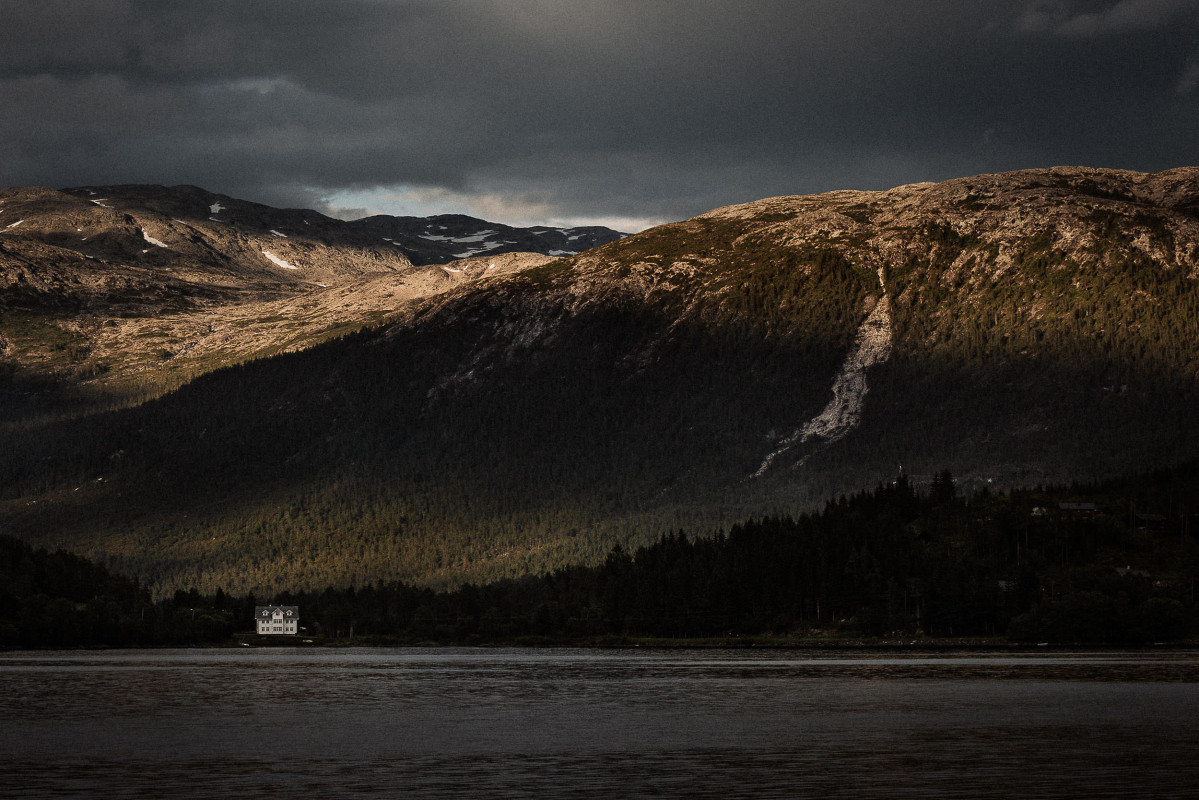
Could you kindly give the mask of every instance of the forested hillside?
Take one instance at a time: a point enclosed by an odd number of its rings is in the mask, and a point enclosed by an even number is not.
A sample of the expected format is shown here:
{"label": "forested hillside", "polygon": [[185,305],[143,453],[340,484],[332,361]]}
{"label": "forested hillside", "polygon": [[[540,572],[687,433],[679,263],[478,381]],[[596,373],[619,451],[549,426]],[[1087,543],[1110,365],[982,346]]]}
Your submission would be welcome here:
{"label": "forested hillside", "polygon": [[212,372],[159,399],[100,416],[15,428],[5,433],[0,524],[25,540],[88,554],[167,593],[179,588],[264,593],[394,580],[440,588],[603,561],[615,543],[631,550],[673,529],[703,535],[751,517],[791,515],[904,472],[919,487],[948,467],[965,490],[1091,480],[1179,463],[1199,456],[1193,413],[1198,395],[1199,168],[1152,175],[1071,168],[983,176],[895,189],[773,199],[718,210],[590,250],[415,299],[387,323],[307,349]]}
{"label": "forested hillside", "polygon": [[862,640],[928,644],[983,636],[992,641],[1127,644],[1181,640],[1199,633],[1194,583],[1199,575],[1199,469],[1192,466],[1104,484],[961,496],[949,472],[938,474],[927,492],[916,492],[904,475],[874,490],[831,501],[820,512],[742,522],[708,537],[674,531],[632,551],[616,545],[598,566],[568,566],[546,574],[439,592],[386,578],[340,589],[285,591],[260,598],[182,590],[153,603],[147,591],[73,555],[41,551],[0,536],[0,645],[57,646],[229,642],[232,634],[249,632],[256,603],[299,605],[303,632],[300,643],[546,642],[619,644],[644,639],[748,643],[836,644]]}
{"label": "forested hillside", "polygon": [[708,537],[673,532],[631,552],[616,546],[600,566],[566,568],[547,575],[434,595],[394,586],[362,587],[353,592],[289,593],[283,597],[306,608],[315,630],[345,632],[353,619],[359,632],[445,640],[512,638],[644,637],[725,639],[760,637],[834,642],[845,637],[999,637],[1026,642],[1132,643],[1181,639],[1199,631],[1194,583],[1199,575],[1199,543],[1195,538],[1199,473],[1192,467],[1101,484],[959,497],[951,474],[940,472],[927,492],[915,492],[904,476],[874,490],[829,502],[821,512],[746,522]]}
{"label": "forested hillside", "polygon": [[237,631],[250,627],[246,621],[252,619],[254,598],[235,601],[219,592],[204,598],[180,592],[177,597],[155,603],[148,590],[126,577],[115,574],[75,554],[34,548],[12,537],[0,535],[0,647],[119,647],[226,642]]}

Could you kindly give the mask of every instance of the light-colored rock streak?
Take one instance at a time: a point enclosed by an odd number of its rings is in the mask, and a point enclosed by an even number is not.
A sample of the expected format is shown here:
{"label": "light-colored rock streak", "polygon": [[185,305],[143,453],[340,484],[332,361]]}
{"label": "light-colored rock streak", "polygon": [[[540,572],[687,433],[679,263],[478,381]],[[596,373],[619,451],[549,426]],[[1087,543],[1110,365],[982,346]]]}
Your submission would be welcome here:
{"label": "light-colored rock streak", "polygon": [[[833,398],[819,414],[782,441],[777,449],[766,457],[754,476],[761,476],[778,457],[797,444],[802,444],[819,437],[827,444],[842,438],[857,426],[860,420],[865,397],[869,388],[866,378],[866,369],[889,359],[892,347],[892,325],[887,294],[883,283],[884,292],[859,328],[853,345],[832,387]],[[880,268],[879,275],[882,284],[883,274]]]}

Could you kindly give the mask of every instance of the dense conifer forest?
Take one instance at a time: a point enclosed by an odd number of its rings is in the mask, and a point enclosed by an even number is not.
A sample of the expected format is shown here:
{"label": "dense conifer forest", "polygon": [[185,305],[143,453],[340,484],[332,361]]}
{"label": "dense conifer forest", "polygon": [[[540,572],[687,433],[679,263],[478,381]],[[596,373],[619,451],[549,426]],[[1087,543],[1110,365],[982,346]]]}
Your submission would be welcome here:
{"label": "dense conifer forest", "polygon": [[1194,584],[1199,573],[1199,464],[1122,481],[1004,493],[978,492],[964,498],[947,471],[940,473],[927,492],[917,492],[905,476],[869,491],[831,501],[821,512],[748,521],[707,537],[676,530],[632,551],[616,545],[599,566],[581,566],[442,592],[386,580],[345,589],[281,592],[269,599],[185,590],[155,601],[145,588],[74,555],[34,548],[5,536],[0,544],[0,645],[25,647],[153,645],[230,642],[235,634],[248,635],[256,602],[300,605],[305,638],[314,643],[626,643],[645,639],[783,642],[837,642],[849,639],[934,641],[957,637],[996,637],[1017,642],[1140,643],[1177,640],[1199,633]]}

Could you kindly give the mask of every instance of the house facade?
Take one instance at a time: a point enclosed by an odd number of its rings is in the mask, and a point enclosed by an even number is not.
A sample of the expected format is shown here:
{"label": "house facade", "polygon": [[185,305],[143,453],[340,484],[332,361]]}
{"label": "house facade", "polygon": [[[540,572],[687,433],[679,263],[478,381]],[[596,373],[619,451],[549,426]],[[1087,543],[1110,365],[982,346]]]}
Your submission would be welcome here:
{"label": "house facade", "polygon": [[293,635],[298,634],[299,606],[256,606],[255,613],[256,633],[260,635]]}

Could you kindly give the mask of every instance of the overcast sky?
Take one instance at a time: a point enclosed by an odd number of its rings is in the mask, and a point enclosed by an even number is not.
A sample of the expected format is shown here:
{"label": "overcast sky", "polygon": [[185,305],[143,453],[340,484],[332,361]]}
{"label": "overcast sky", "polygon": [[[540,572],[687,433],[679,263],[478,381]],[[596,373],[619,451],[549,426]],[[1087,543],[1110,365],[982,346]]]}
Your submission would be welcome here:
{"label": "overcast sky", "polygon": [[739,201],[844,188],[874,188],[1010,169],[1068,164],[1152,170],[1199,163],[1199,0],[728,0],[538,0],[503,2],[375,0],[6,0],[0,27],[0,185],[189,184],[273,205],[313,207],[342,216],[463,212],[511,224],[600,222],[629,231]]}

